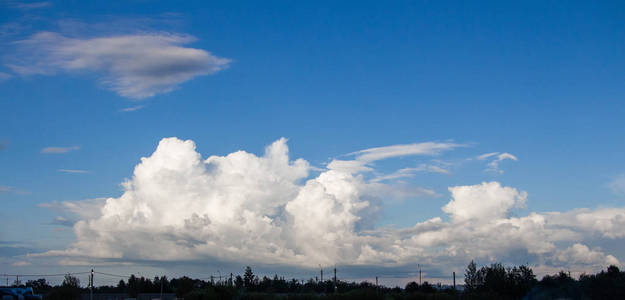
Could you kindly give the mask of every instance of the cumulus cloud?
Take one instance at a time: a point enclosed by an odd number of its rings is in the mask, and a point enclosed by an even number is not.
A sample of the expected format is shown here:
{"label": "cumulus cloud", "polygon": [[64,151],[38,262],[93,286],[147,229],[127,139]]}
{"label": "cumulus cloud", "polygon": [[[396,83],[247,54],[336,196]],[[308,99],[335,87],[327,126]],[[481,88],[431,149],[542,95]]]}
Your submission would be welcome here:
{"label": "cumulus cloud", "polygon": [[40,152],[40,153],[47,154],[62,154],[67,153],[73,151],[79,150],[81,148],[78,146],[72,146],[68,147],[46,147],[41,149]]}
{"label": "cumulus cloud", "polygon": [[568,248],[562,251],[558,251],[554,258],[563,263],[573,263],[579,265],[584,265],[597,266],[600,268],[607,265],[618,265],[619,263],[618,259],[611,255],[606,255],[599,249],[595,249],[591,250],[588,246],[580,243],[576,243]]}
{"label": "cumulus cloud", "polygon": [[[143,158],[135,168],[133,176],[123,184],[124,192],[120,197],[96,200],[89,204],[78,202],[56,202],[39,206],[73,210],[80,220],[73,225],[77,240],[71,247],[39,254],[31,257],[57,256],[80,261],[89,258],[108,259],[116,261],[232,261],[250,264],[268,264],[307,268],[330,264],[397,267],[416,263],[435,265],[441,268],[464,266],[475,257],[483,262],[504,260],[513,263],[528,263],[538,266],[587,268],[619,262],[617,257],[598,248],[588,248],[598,236],[608,239],[622,239],[625,235],[625,209],[614,208],[573,210],[567,212],[533,213],[520,217],[510,216],[514,209],[525,205],[528,193],[495,182],[449,187],[451,200],[441,209],[446,215],[416,222],[409,228],[374,227],[372,221],[381,213],[380,198],[389,197],[396,183],[372,182],[352,169],[346,170],[329,168],[314,176],[310,175],[311,166],[303,159],[291,160],[285,138],[268,145],[262,156],[239,150],[224,156],[209,156],[206,160],[197,152],[193,141],[167,137],[161,141],[152,155]],[[377,155],[367,160],[389,157]],[[393,155],[405,155],[403,151]]]}
{"label": "cumulus cloud", "polygon": [[449,190],[453,199],[441,209],[447,213],[456,221],[462,221],[471,219],[480,220],[489,220],[501,218],[505,218],[510,209],[514,207],[524,207],[527,196],[526,191],[518,192],[515,188],[507,187],[502,187],[500,183],[496,182],[485,182],[479,185],[450,187]]}
{"label": "cumulus cloud", "polygon": [[12,62],[6,65],[14,72],[21,75],[44,74],[53,74],[59,71],[72,71],[93,72],[99,75],[101,84],[122,96],[133,99],[142,99],[169,92],[180,84],[197,76],[212,74],[224,69],[229,65],[230,59],[217,57],[204,50],[182,46],[195,40],[192,36],[162,33],[123,35],[83,38],[71,38],[52,32],[39,32],[27,39],[16,42],[18,46],[18,57],[14,57]]}
{"label": "cumulus cloud", "polygon": [[518,159],[517,157],[507,152],[503,153],[496,152],[493,152],[489,153],[483,154],[477,157],[478,160],[484,160],[491,159],[491,161],[486,165],[488,166],[487,170],[490,171],[501,174],[504,172],[500,170],[499,165],[502,161],[506,160],[510,160],[517,161]]}

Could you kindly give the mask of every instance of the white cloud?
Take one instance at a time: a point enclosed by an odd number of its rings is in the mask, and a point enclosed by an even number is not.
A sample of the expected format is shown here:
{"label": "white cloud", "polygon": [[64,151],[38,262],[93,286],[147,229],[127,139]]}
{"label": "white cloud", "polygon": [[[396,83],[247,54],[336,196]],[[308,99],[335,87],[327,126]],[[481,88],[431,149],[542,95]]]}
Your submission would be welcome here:
{"label": "white cloud", "polygon": [[523,191],[520,192],[513,188],[507,187],[502,187],[500,183],[496,182],[485,182],[479,185],[449,187],[453,199],[447,205],[443,207],[443,211],[447,213],[452,217],[454,221],[462,221],[472,219],[489,221],[494,219],[505,218],[512,207],[524,207],[527,196],[527,193]]}
{"label": "white cloud", "polygon": [[161,261],[200,261],[213,260],[257,264],[285,265],[292,267],[315,267],[319,264],[368,265],[395,267],[419,262],[444,268],[465,266],[468,261],[477,258],[484,262],[503,260],[514,263],[529,263],[534,266],[591,268],[617,262],[617,257],[594,246],[597,238],[618,239],[625,237],[625,208],[584,209],[565,212],[531,213],[522,217],[510,217],[511,209],[524,206],[528,193],[493,181],[476,185],[450,187],[451,200],[442,208],[449,218],[446,222],[443,216],[420,222],[409,228],[376,228],[371,225],[380,212],[379,198],[393,196],[391,192],[395,185],[367,180],[362,175],[335,169],[324,170],[317,176],[309,177],[310,165],[303,159],[291,160],[285,138],[269,145],[261,156],[242,151],[202,159],[191,140],[162,139],[153,155],[141,159],[130,179],[123,184],[124,192],[119,198],[100,199],[89,205],[81,202],[65,202],[39,205],[46,207],[65,209],[81,215],[75,225],[76,243],[67,249],[51,251],[30,257],[59,256],[76,260],[111,259],[118,261],[156,260]]}
{"label": "white cloud", "polygon": [[616,194],[619,195],[625,195],[625,174],[618,176],[612,180],[609,184],[610,189]]}
{"label": "white cloud", "polygon": [[507,152],[503,153],[496,152],[493,152],[489,153],[483,154],[477,157],[478,160],[485,160],[490,158],[494,158],[486,165],[488,166],[487,170],[501,174],[503,173],[503,171],[499,169],[499,165],[502,161],[506,160],[510,160],[517,161],[518,159],[517,157]]}
{"label": "white cloud", "polygon": [[28,39],[17,42],[19,52],[15,62],[6,65],[14,72],[22,75],[43,74],[53,74],[60,70],[94,72],[101,76],[100,80],[105,86],[122,96],[134,99],[142,99],[169,92],[180,84],[197,76],[212,74],[229,67],[230,59],[217,57],[204,50],[181,46],[195,40],[192,36],[161,33],[110,36],[89,38],[70,38],[51,32],[39,32]]}
{"label": "white cloud", "polygon": [[74,169],[58,169],[58,171],[63,173],[78,174],[86,174],[90,172],[86,170]]}
{"label": "white cloud", "polygon": [[81,148],[78,146],[71,146],[69,147],[46,147],[40,150],[40,153],[49,154],[62,154],[67,153],[73,151],[79,150]]}
{"label": "white cloud", "polygon": [[52,5],[52,3],[48,1],[30,2],[11,1],[7,1],[7,3],[10,7],[19,9],[23,10],[27,10],[43,8],[48,7]]}
{"label": "white cloud", "polygon": [[423,142],[425,143],[418,143],[380,147],[371,148],[350,153],[350,155],[356,155],[356,160],[364,162],[371,162],[388,158],[415,155],[435,155],[447,150],[451,150],[458,147],[462,147],[463,145],[452,143]]}
{"label": "white cloud", "polygon": [[7,192],[9,192],[13,190],[14,189],[8,186],[0,186],[0,193]]}
{"label": "white cloud", "polygon": [[106,198],[94,198],[90,199],[75,201],[65,201],[59,202],[57,201],[37,204],[41,207],[60,211],[68,213],[75,217],[79,219],[92,219],[97,218],[101,216],[101,211],[103,207],[106,202]]}
{"label": "white cloud", "polygon": [[599,268],[609,265],[618,265],[619,263],[618,259],[611,255],[606,255],[599,249],[590,250],[588,246],[580,243],[576,243],[568,248],[562,251],[558,251],[555,257],[559,261],[563,263],[572,263],[584,265],[599,266]]}
{"label": "white cloud", "polygon": [[139,110],[145,107],[144,105],[139,105],[137,106],[127,107],[120,110],[120,112],[131,112]]}
{"label": "white cloud", "polygon": [[13,76],[7,73],[1,72],[0,73],[0,82],[1,82],[8,79],[12,77]]}
{"label": "white cloud", "polygon": [[411,168],[403,168],[396,171],[390,174],[383,175],[375,177],[372,181],[377,182],[405,178],[413,177],[416,173],[421,172],[436,173],[445,174],[449,174],[449,170],[433,165],[422,164],[417,167]]}
{"label": "white cloud", "polygon": [[29,266],[33,264],[27,261],[17,261],[13,263],[10,265],[14,267],[18,267]]}
{"label": "white cloud", "polygon": [[49,224],[53,225],[66,226],[73,226],[75,223],[75,221],[68,219],[62,216],[58,216]]}

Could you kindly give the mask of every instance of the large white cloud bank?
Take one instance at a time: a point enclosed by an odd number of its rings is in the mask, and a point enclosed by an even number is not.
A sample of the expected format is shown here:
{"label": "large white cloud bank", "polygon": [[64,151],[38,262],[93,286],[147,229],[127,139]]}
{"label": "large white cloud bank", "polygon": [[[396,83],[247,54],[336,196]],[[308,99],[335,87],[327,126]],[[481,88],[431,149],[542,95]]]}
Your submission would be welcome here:
{"label": "large white cloud bank", "polygon": [[[400,155],[431,155],[450,150],[460,145],[431,143],[405,145],[419,150],[397,153],[385,148],[375,148],[355,154],[354,160],[335,161],[328,164],[328,168],[318,172],[302,159],[291,160],[285,138],[268,145],[262,157],[241,150],[224,156],[211,156],[205,159],[197,152],[193,141],[174,138],[164,138],[150,157],[142,158],[134,171],[134,176],[123,184],[125,191],[119,198],[110,198],[98,209],[98,213],[77,222],[74,226],[77,242],[67,249],[47,252],[45,256],[81,256],[100,259],[168,261],[214,259],[247,263],[264,263],[303,267],[312,267],[322,264],[397,266],[413,263],[463,266],[472,258],[500,260],[522,252],[519,262],[550,268],[571,267],[596,268],[619,263],[618,259],[600,248],[584,242],[599,239],[623,239],[625,235],[625,209],[611,208],[595,210],[581,209],[567,212],[531,213],[522,217],[511,216],[515,209],[524,206],[528,196],[526,192],[494,182],[448,188],[452,198],[442,209],[448,216],[421,221],[408,228],[374,228],[371,221],[380,211],[386,192],[397,188],[390,182],[381,183],[362,175],[369,171],[372,161]],[[417,189],[423,195],[429,195],[426,189]]]}

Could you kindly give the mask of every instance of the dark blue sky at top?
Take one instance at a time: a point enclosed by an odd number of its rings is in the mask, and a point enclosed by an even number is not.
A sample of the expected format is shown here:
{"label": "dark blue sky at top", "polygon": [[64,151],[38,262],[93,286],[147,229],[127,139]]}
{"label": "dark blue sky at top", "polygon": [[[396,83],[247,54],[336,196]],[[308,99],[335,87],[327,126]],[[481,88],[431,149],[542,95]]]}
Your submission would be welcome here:
{"label": "dark blue sky at top", "polygon": [[[510,152],[520,159],[516,162],[506,162],[504,175],[485,173],[481,164],[469,163],[448,175],[421,174],[410,180],[413,184],[433,189],[442,196],[388,204],[380,223],[407,226],[440,214],[440,207],[448,201],[447,186],[494,180],[528,191],[529,211],[565,210],[582,207],[622,206],[625,199],[607,188],[609,182],[625,170],[625,1],[545,1],[482,1],[478,2],[450,1],[252,1],[248,2],[164,1],[125,1],[115,2],[67,1],[29,12],[1,6],[0,21],[26,24],[19,32],[1,36],[0,55],[9,54],[15,41],[42,30],[79,35],[131,33],[146,30],[188,34],[198,39],[188,45],[233,60],[228,69],[209,76],[200,76],[178,86],[174,91],[139,101],[126,99],[98,85],[95,75],[84,72],[12,77],[0,82],[0,141],[7,145],[0,153],[0,184],[18,191],[0,194],[5,225],[0,240],[36,240],[39,248],[55,248],[72,239],[71,232],[52,232],[53,212],[35,205],[45,202],[119,196],[123,179],[130,177],[140,157],[152,154],[160,138],[172,136],[194,140],[203,157],[226,154],[240,149],[261,154],[265,145],[283,136],[288,138],[292,158],[303,158],[320,168],[332,158],[370,147],[429,141],[453,141],[472,145],[440,157],[455,162],[489,152]],[[44,155],[39,152],[43,147],[80,145],[81,150],[61,155]],[[424,158],[404,158],[379,164],[380,169],[416,165]],[[64,174],[57,169],[85,169],[89,174]],[[146,106],[132,113],[119,110],[134,105]],[[4,65],[0,72],[11,73]]]}

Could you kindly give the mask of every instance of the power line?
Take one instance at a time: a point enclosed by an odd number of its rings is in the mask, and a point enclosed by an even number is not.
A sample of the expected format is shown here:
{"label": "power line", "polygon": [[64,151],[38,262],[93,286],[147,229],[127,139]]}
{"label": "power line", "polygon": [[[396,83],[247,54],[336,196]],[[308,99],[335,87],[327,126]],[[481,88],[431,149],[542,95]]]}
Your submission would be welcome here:
{"label": "power line", "polygon": [[53,274],[2,274],[1,276],[3,277],[8,276],[13,277],[17,276],[22,277],[53,277],[57,276],[74,275],[78,275],[87,274],[91,272],[75,272],[77,273],[73,273]]}
{"label": "power line", "polygon": [[123,278],[128,278],[131,276],[126,275],[122,275],[107,273],[102,272],[94,271],[95,274],[98,274],[107,276]]}

